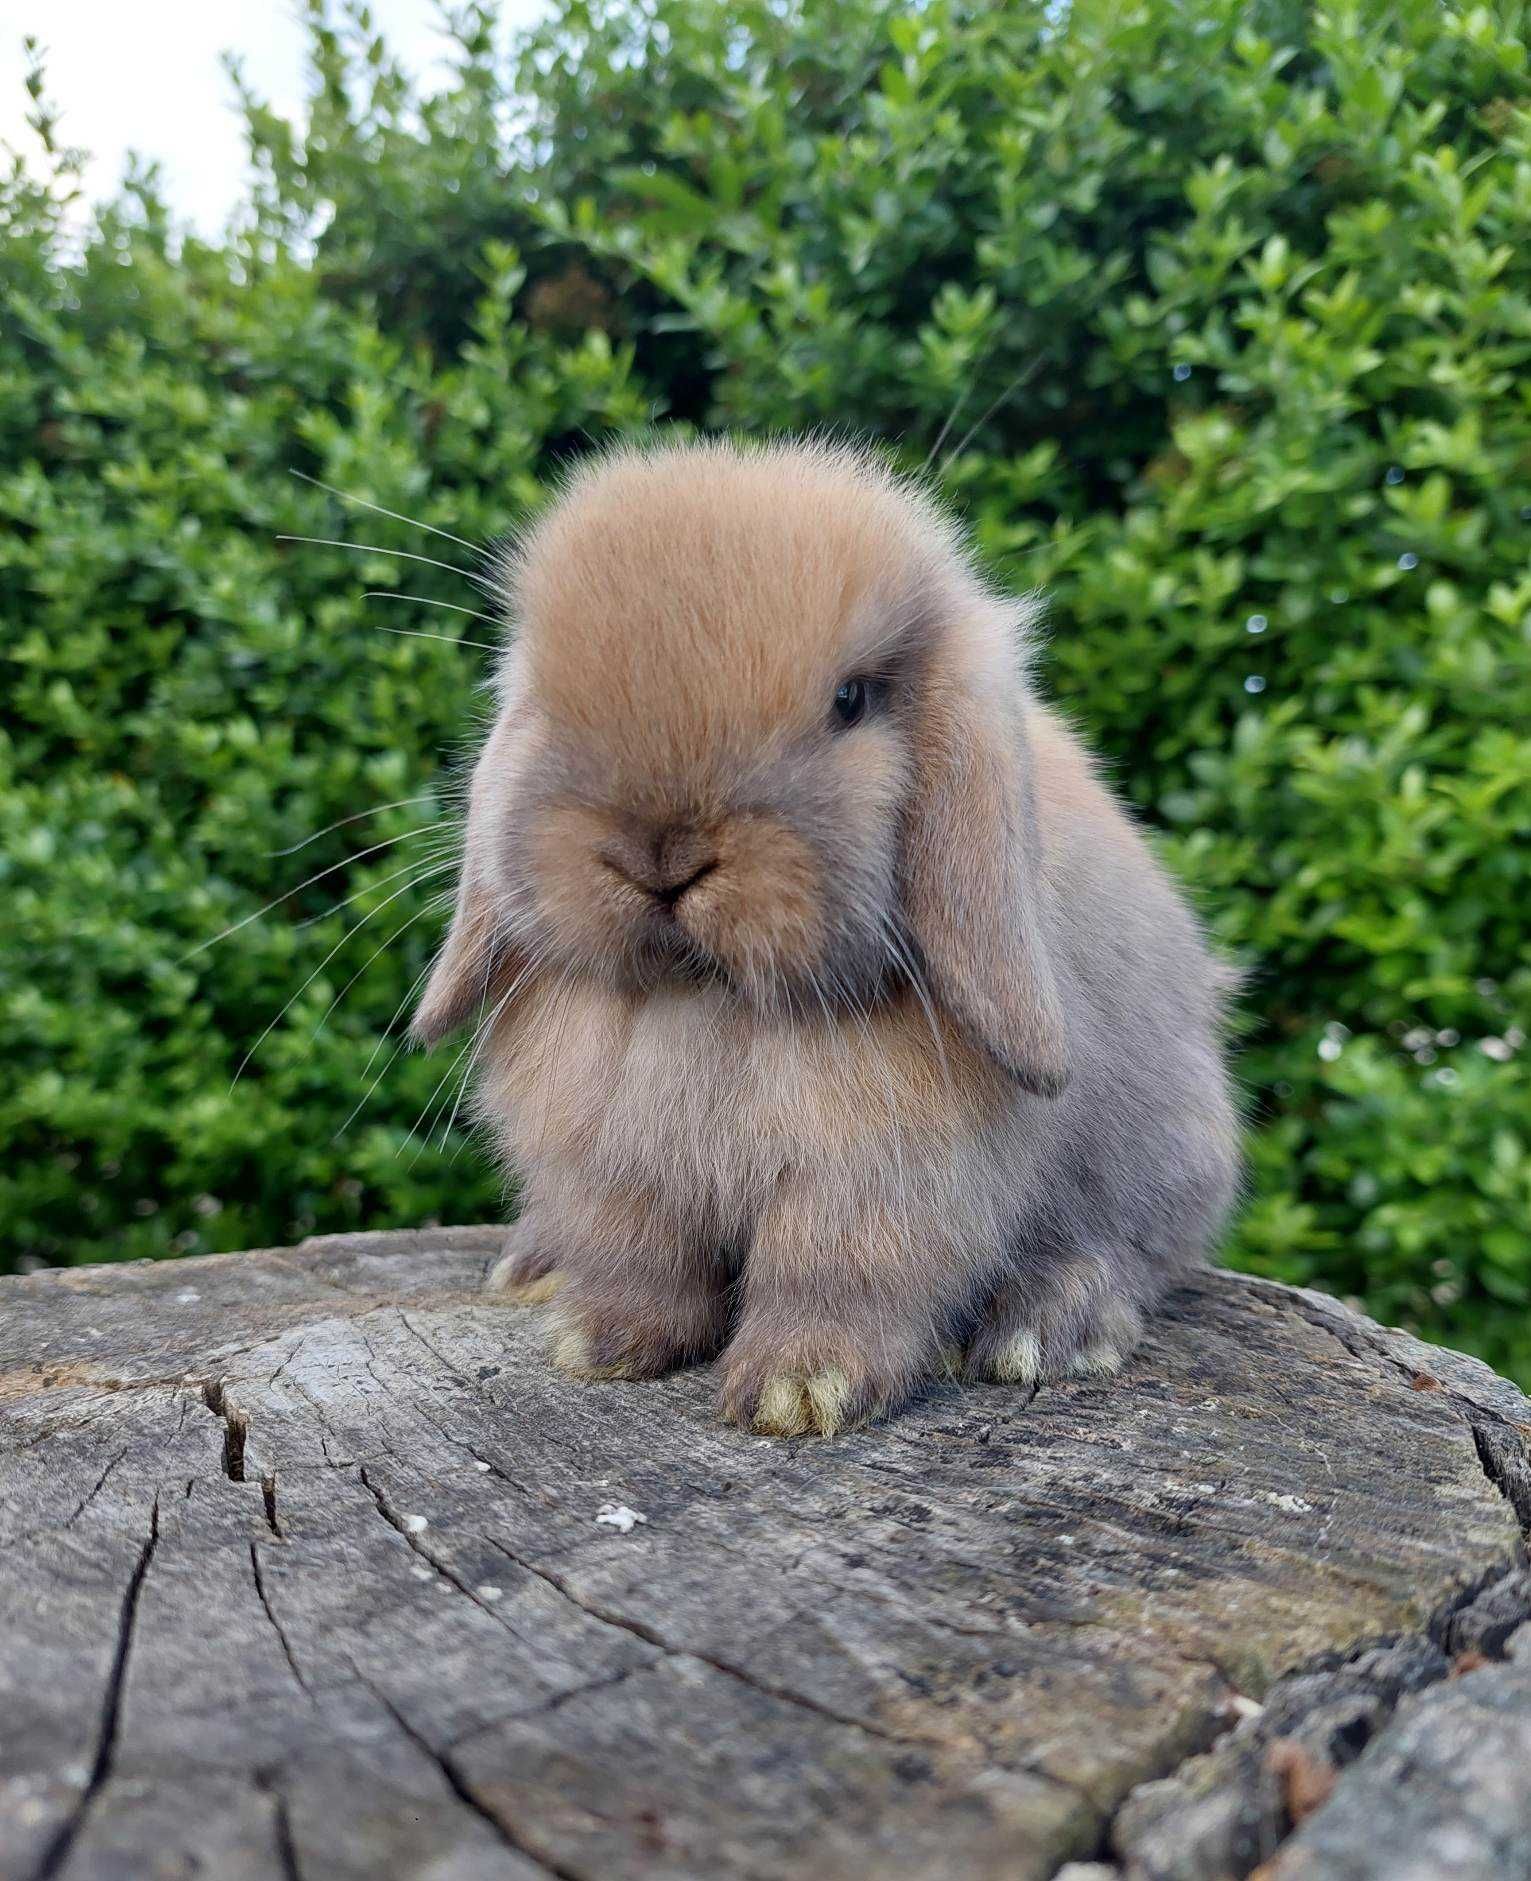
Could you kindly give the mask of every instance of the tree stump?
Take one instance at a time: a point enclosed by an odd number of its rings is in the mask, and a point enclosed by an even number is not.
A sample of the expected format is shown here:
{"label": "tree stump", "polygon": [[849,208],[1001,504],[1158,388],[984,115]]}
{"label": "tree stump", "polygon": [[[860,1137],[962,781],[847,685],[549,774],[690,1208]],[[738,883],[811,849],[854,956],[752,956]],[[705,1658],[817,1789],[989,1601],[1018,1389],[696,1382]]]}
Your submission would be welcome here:
{"label": "tree stump", "polygon": [[1531,1403],[1477,1362],[1386,1332],[1325,1297],[1216,1273],[1181,1294],[1119,1380],[938,1390],[896,1421],[835,1441],[755,1439],[718,1424],[705,1370],[643,1385],[571,1385],[543,1361],[538,1313],[479,1296],[500,1232],[487,1228],[314,1240],[293,1251],[47,1273],[0,1283],[0,1866],[4,1876],[558,1877],[1041,1877],[1050,1875],[1492,1877],[1531,1871],[1531,1594],[1520,1543],[1531,1512]]}

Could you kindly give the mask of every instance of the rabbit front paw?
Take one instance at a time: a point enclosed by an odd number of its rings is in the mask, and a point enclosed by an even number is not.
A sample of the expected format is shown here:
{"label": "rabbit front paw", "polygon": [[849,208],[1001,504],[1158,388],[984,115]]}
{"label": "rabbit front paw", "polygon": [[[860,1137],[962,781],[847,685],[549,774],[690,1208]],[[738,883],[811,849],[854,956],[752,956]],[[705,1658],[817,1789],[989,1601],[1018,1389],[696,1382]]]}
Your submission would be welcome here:
{"label": "rabbit front paw", "polygon": [[965,1370],[968,1378],[1025,1385],[1067,1377],[1104,1377],[1117,1373],[1143,1337],[1144,1317],[1138,1306],[1114,1285],[1102,1263],[1070,1263],[1038,1278],[1009,1278],[993,1293],[968,1343]]}
{"label": "rabbit front paw", "polygon": [[522,1305],[537,1305],[551,1299],[558,1290],[564,1277],[557,1267],[557,1253],[545,1233],[540,1231],[537,1216],[524,1214],[509,1229],[500,1254],[491,1267],[484,1281],[485,1290],[503,1297],[507,1302]]}
{"label": "rabbit front paw", "polygon": [[904,1378],[879,1374],[853,1346],[848,1336],[818,1335],[812,1339],[758,1345],[744,1333],[730,1346],[724,1360],[720,1407],[726,1421],[766,1436],[836,1436],[896,1408],[908,1397],[910,1386]]}
{"label": "rabbit front paw", "polygon": [[725,1328],[721,1312],[712,1298],[637,1299],[628,1294],[607,1294],[577,1286],[562,1293],[549,1319],[549,1352],[553,1362],[569,1376],[584,1381],[649,1379],[716,1355]]}

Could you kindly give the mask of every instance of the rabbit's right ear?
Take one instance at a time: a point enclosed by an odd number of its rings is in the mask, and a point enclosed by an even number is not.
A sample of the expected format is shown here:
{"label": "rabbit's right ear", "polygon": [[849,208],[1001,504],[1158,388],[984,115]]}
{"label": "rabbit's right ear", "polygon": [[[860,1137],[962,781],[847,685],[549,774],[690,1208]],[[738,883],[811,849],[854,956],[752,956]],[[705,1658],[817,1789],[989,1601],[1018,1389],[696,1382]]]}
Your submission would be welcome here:
{"label": "rabbit's right ear", "polygon": [[411,1023],[410,1036],[417,1044],[431,1046],[492,1009],[526,966],[521,950],[507,930],[498,902],[483,874],[483,858],[503,815],[502,805],[515,800],[521,744],[525,734],[524,679],[518,662],[512,656],[501,670],[501,711],[476,764],[470,793],[457,899],[450,925]]}
{"label": "rabbit's right ear", "polygon": [[491,1010],[528,963],[507,928],[498,903],[483,876],[483,855],[493,840],[498,805],[513,797],[527,726],[527,677],[513,646],[499,670],[500,710],[474,769],[463,848],[463,872],[457,881],[457,901],[446,936],[410,1024],[410,1037],[420,1046],[431,1046]]}
{"label": "rabbit's right ear", "polygon": [[476,874],[471,856],[465,857],[454,916],[410,1025],[410,1036],[416,1044],[432,1046],[494,1006],[519,969],[508,937],[502,931],[489,893]]}

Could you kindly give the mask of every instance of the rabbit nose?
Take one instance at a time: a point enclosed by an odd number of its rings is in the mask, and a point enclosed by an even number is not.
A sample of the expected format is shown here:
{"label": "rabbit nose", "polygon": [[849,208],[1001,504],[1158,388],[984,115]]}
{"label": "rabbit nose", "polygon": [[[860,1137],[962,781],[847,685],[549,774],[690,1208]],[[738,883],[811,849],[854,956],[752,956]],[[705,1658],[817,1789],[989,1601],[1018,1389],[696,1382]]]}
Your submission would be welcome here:
{"label": "rabbit nose", "polygon": [[675,824],[639,834],[626,832],[607,844],[600,858],[633,886],[647,893],[668,909],[673,907],[687,890],[718,866],[709,840],[688,824]]}

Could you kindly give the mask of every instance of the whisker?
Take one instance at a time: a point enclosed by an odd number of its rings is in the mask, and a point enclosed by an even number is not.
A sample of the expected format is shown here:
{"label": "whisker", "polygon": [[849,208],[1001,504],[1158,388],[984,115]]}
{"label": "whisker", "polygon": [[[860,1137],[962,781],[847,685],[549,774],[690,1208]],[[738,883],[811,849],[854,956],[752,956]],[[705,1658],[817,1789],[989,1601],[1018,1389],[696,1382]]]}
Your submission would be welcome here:
{"label": "whisker", "polygon": [[278,534],[274,540],[317,546],[331,546],[355,552],[377,554],[409,560],[453,573],[477,585],[487,585],[485,578],[474,571],[430,557],[377,545],[348,542],[342,540],[291,534]]}
{"label": "whisker", "polygon": [[483,554],[481,546],[423,521],[391,510],[292,467],[289,474],[340,499],[427,532],[463,547],[476,554]]}
{"label": "whisker", "polygon": [[435,607],[460,613],[495,627],[502,627],[503,623],[494,616],[479,611],[427,597],[408,595],[392,590],[376,591],[364,591],[362,599],[379,598]]}
{"label": "whisker", "polygon": [[420,637],[468,648],[478,648],[497,653],[502,650],[496,645],[452,635],[431,632],[426,630],[415,630],[391,627],[378,623],[371,623],[374,630],[404,637]]}
{"label": "whisker", "polygon": [[[394,1027],[430,972],[434,962],[433,956],[423,965],[397,1006],[387,1026],[379,1036],[360,1076],[366,1078]],[[338,1142],[360,1114],[409,1042],[407,1031],[396,1044],[376,1076],[331,1139],[332,1145]]]}
{"label": "whisker", "polygon": [[433,801],[436,793],[428,792],[412,798],[397,800],[342,818],[287,848],[265,852],[266,859],[278,859],[297,853],[330,833],[354,823],[396,809]]}
{"label": "whisker", "polygon": [[922,471],[928,471],[931,463],[938,455],[954,423],[965,406],[972,390],[975,380],[970,378],[962,390],[943,424],[922,465]]}
{"label": "whisker", "polygon": [[[470,1079],[477,1054],[477,1040],[482,1037],[493,1017],[475,1030],[475,1046],[464,1071],[448,1121],[443,1129],[439,1148],[444,1150]],[[493,938],[483,951],[483,979],[479,1008],[481,1015],[487,1000],[495,956],[495,943]]]}
{"label": "whisker", "polygon": [[459,1067],[466,1063],[463,1089],[471,1072],[478,1048],[514,990],[514,985],[500,998],[492,1012],[485,1015],[481,1001],[479,1018],[468,1038],[461,1045],[432,1091],[425,1106],[401,1145],[395,1151],[396,1157],[412,1142],[425,1124],[411,1167],[425,1151],[434,1133],[438,1099],[456,1078]]}
{"label": "whisker", "polygon": [[494,1009],[476,1030],[472,1049],[462,1076],[451,1112],[442,1130],[438,1148],[443,1150],[449,1138],[483,1046],[491,1034],[494,1026],[524,976],[524,971],[501,998]]}
{"label": "whisker", "polygon": [[454,890],[450,887],[430,900],[405,921],[374,950],[334,997],[316,1025],[309,1041],[311,1050],[334,1012],[349,991],[383,953],[395,945],[406,932],[423,918],[438,913],[452,901]]}
{"label": "whisker", "polygon": [[182,964],[231,936],[302,891],[344,868],[351,866],[399,842],[430,831],[437,826],[428,825],[419,830],[409,831],[381,841],[316,873],[294,887],[287,889],[260,908],[209,939],[199,944],[180,957],[178,964]]}
{"label": "whisker", "polygon": [[1019,372],[985,410],[942,461],[937,472],[938,477],[942,477],[951,463],[962,454],[974,437],[1008,400],[1030,380],[1040,368],[1041,360],[1034,360]]}
{"label": "whisker", "polygon": [[[440,1143],[443,1148],[464,1096],[480,1051],[509,1002],[541,966],[535,955],[528,957],[488,1014],[483,1010],[487,999],[487,981],[493,949],[486,956],[486,987],[481,997],[478,1021],[468,1039],[453,1058],[403,1142],[394,1152],[397,1158],[426,1123],[425,1130],[410,1166],[414,1166],[429,1145],[429,1139],[434,1134],[438,1100],[443,1092],[456,1077],[460,1066],[465,1068],[447,1126]],[[514,928],[507,929],[501,924],[500,939],[513,938]]]}
{"label": "whisker", "polygon": [[439,862],[424,874],[404,883],[353,927],[346,931],[265,1027],[240,1062],[230,1086],[232,1091],[264,1041],[302,995],[346,943],[398,898],[447,865]]}
{"label": "whisker", "polygon": [[437,851],[426,857],[414,857],[400,868],[375,881],[365,883],[349,896],[314,915],[294,924],[293,932],[303,931],[335,915],[377,887],[383,886],[416,869],[423,861],[426,865],[425,872],[420,879],[425,879],[430,874],[457,860],[455,843],[451,851]]}

